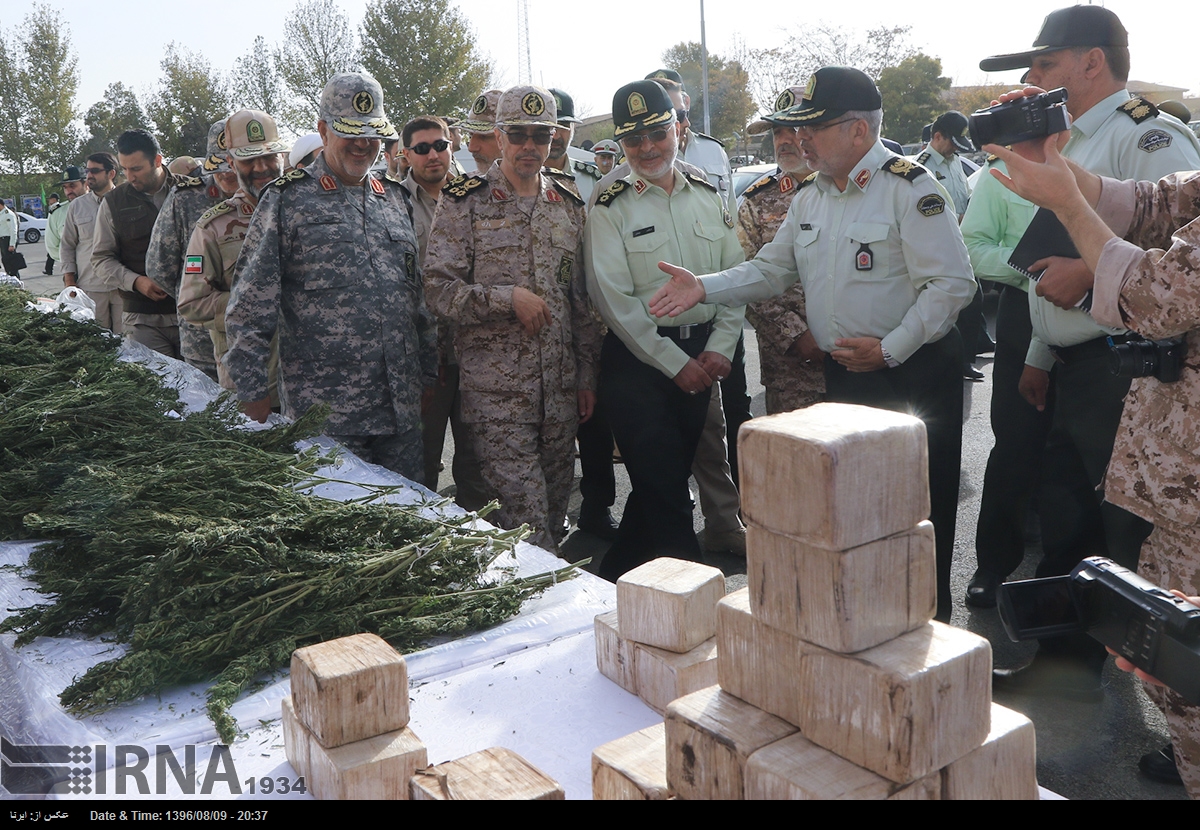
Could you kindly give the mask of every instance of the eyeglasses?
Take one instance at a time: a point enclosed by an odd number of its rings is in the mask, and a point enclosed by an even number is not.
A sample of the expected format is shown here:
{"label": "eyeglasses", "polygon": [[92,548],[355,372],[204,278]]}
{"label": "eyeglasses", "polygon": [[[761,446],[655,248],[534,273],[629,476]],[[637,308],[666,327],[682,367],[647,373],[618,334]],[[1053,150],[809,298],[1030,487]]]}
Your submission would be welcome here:
{"label": "eyeglasses", "polygon": [[858,119],[848,118],[811,127],[807,127],[803,126],[794,128],[796,135],[802,139],[811,139],[816,133],[824,131],[835,126],[851,122]]}
{"label": "eyeglasses", "polygon": [[633,135],[623,137],[619,140],[626,149],[638,149],[643,143],[647,139],[653,143],[660,143],[666,140],[668,136],[668,130],[664,129],[659,129],[654,131],[638,133]]}
{"label": "eyeglasses", "polygon": [[681,122],[686,121],[690,121],[690,109],[678,109],[677,112],[677,120]]}
{"label": "eyeglasses", "polygon": [[422,142],[407,148],[418,155],[425,156],[432,150],[439,153],[444,151],[450,146],[450,142],[444,139],[439,139],[433,142]]}
{"label": "eyeglasses", "polygon": [[86,174],[91,175],[100,175],[106,172],[108,172],[106,168],[101,167],[95,168],[90,167],[86,167],[85,170]]}
{"label": "eyeglasses", "polygon": [[542,146],[549,145],[553,136],[553,130],[545,129],[536,130],[531,133],[523,130],[513,130],[508,128],[500,127],[499,129],[506,134],[510,142],[515,145],[521,146],[531,141],[536,145]]}

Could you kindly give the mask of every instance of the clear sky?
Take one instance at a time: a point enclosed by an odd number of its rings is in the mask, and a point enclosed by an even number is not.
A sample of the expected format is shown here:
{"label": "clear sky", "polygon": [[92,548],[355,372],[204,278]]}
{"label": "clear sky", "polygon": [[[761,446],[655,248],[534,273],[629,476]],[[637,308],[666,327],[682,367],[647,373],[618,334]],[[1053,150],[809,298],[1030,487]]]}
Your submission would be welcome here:
{"label": "clear sky", "polygon": [[[803,31],[802,12],[819,9],[815,19],[851,31],[883,25],[909,25],[912,44],[943,61],[943,71],[956,85],[1016,82],[1020,71],[986,75],[977,68],[981,57],[1029,48],[1046,13],[1066,3],[1031,0],[1005,0],[992,8],[985,4],[947,4],[935,15],[927,12],[934,5],[860,0],[822,6],[779,1],[705,0],[706,28],[709,52],[723,54],[739,36],[751,47],[781,46],[788,33]],[[82,78],[77,101],[82,112],[101,97],[108,83],[122,80],[144,98],[156,85],[164,46],[173,40],[203,54],[218,69],[227,72],[260,34],[271,44],[281,40],[283,23],[295,0],[175,5],[136,0],[106,6],[91,0],[46,0],[68,20]],[[614,89],[662,65],[661,52],[678,42],[700,39],[699,0],[661,0],[657,3],[529,0],[531,67],[536,81],[571,92],[579,108],[593,114],[608,112]],[[1132,0],[1110,0],[1105,4],[1120,16],[1130,34],[1133,79],[1200,90],[1200,68],[1194,39],[1200,32],[1200,2],[1145,3]],[[517,83],[517,0],[458,0],[459,8],[470,21],[482,50],[494,60],[500,86]],[[357,29],[367,0],[343,0],[340,4]],[[17,24],[12,3],[0,18],[6,28]]]}

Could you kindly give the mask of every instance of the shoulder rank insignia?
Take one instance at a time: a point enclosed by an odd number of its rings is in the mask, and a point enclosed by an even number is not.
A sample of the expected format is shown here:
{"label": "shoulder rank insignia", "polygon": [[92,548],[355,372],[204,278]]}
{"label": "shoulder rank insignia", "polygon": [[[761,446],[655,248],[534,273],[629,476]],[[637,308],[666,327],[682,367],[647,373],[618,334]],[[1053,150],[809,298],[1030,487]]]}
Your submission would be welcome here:
{"label": "shoulder rank insignia", "polygon": [[552,200],[556,200],[552,194],[557,195],[556,191],[567,197],[569,201],[582,205],[586,204],[582,197],[574,188],[574,181],[568,177],[566,181],[551,181],[552,188],[547,189],[547,197]]}
{"label": "shoulder rank insignia", "polygon": [[578,171],[598,180],[603,177],[598,168],[594,163],[578,160],[574,160],[572,164],[573,168]]}
{"label": "shoulder rank insignia", "polygon": [[628,181],[622,179],[615,182],[600,195],[597,200],[598,205],[607,206],[622,193],[631,187]]}
{"label": "shoulder rank insignia", "polygon": [[1129,116],[1135,123],[1140,124],[1145,121],[1158,116],[1159,112],[1158,108],[1152,103],[1144,98],[1139,97],[1135,97],[1119,106],[1118,110]]}
{"label": "shoulder rank insignia", "polygon": [[186,188],[197,187],[205,185],[205,181],[200,177],[182,175],[177,177],[175,184],[176,187],[181,188]]}
{"label": "shoulder rank insignia", "polygon": [[206,227],[212,220],[221,215],[232,211],[235,209],[224,200],[205,211],[197,222],[197,227]]}
{"label": "shoulder rank insignia", "polygon": [[559,169],[548,166],[542,166],[541,173],[550,177],[571,179],[573,177],[569,174]]}
{"label": "shoulder rank insignia", "polygon": [[931,155],[928,151],[920,153],[915,160],[918,164],[924,165],[928,162],[931,157]]}
{"label": "shoulder rank insignia", "polygon": [[818,174],[817,172],[813,172],[797,184],[797,189],[800,189],[809,185],[816,181]]}
{"label": "shoulder rank insignia", "polygon": [[884,170],[912,182],[926,174],[926,170],[923,168],[906,159],[896,156],[882,166]]}
{"label": "shoulder rank insignia", "polygon": [[988,154],[986,158],[986,163],[990,164],[995,162],[999,160],[999,157],[995,154]]}
{"label": "shoulder rank insignia", "polygon": [[272,182],[275,186],[282,187],[287,185],[295,181],[305,178],[307,174],[301,169],[293,169]]}
{"label": "shoulder rank insignia", "polygon": [[715,192],[718,189],[710,182],[706,176],[699,175],[687,169],[684,174],[687,179],[697,184],[702,185]]}
{"label": "shoulder rank insignia", "polygon": [[712,136],[693,130],[692,132],[697,136],[710,140],[716,143],[722,147],[725,147],[724,142]]}
{"label": "shoulder rank insignia", "polygon": [[447,183],[443,188],[443,192],[457,200],[463,199],[473,190],[487,185],[487,180],[478,176],[470,176],[462,175],[456,177]]}
{"label": "shoulder rank insignia", "polygon": [[[777,179],[776,174],[768,174],[759,179],[752,184],[744,191],[743,196],[747,198],[755,194],[771,187],[776,183]],[[785,175],[777,178],[780,186],[780,191],[786,193],[795,186],[790,176]]]}

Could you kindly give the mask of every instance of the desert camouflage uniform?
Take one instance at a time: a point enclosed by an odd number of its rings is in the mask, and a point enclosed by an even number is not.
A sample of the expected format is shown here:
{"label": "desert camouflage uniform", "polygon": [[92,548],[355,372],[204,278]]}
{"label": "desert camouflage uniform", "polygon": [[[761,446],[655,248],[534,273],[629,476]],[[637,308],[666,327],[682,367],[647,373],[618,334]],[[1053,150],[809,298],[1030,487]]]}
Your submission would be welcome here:
{"label": "desert camouflage uniform", "polygon": [[[787,353],[795,341],[808,330],[803,285],[799,281],[777,298],[747,305],[746,316],[757,333],[762,383],[766,388],[766,409],[768,414],[790,411],[816,403],[825,392],[823,364],[808,363],[796,353]],[[752,259],[763,245],[772,240],[785,218],[798,184],[795,176],[778,170],[753,183],[745,192],[738,212],[737,237],[748,259]]]}
{"label": "desert camouflage uniform", "polygon": [[[1182,590],[1188,596],[1200,595],[1200,380],[1200,228],[1200,172],[1167,175],[1159,183],[1105,180],[1099,212],[1112,229],[1130,241],[1112,240],[1105,247],[1096,270],[1093,312],[1099,322],[1130,328],[1147,338],[1160,339],[1185,335],[1187,349],[1182,377],[1174,383],[1163,383],[1152,377],[1134,379],[1128,393],[1105,481],[1105,499],[1153,523],[1156,527],[1141,549],[1138,573],[1162,588]],[[1175,691],[1146,687],[1166,716],[1181,776],[1192,799],[1200,799],[1200,706],[1187,704]]]}
{"label": "desert camouflage uniform", "polygon": [[436,381],[435,327],[425,307],[418,263],[418,245],[398,183],[370,177],[360,188],[347,187],[332,175],[322,154],[308,169],[292,171],[264,189],[239,256],[226,317],[229,345],[226,363],[243,401],[259,401],[268,395],[268,361],[271,340],[279,330],[280,375],[279,394],[283,415],[295,418],[317,403],[332,407],[325,431],[355,449],[362,449],[360,438],[385,439],[398,446],[391,460],[378,460],[413,481],[422,478],[421,391]]}
{"label": "desert camouflage uniform", "polygon": [[[158,215],[151,237],[146,256],[146,275],[174,298],[178,299],[184,264],[184,256],[193,230],[201,215],[225,198],[210,175],[201,178],[189,177],[171,189]],[[218,371],[213,357],[211,340],[203,328],[180,319],[180,350],[184,360],[214,378],[218,377]]]}
{"label": "desert camouflage uniform", "polygon": [[[180,316],[192,323],[204,328],[211,339],[209,347],[215,360],[220,386],[232,390],[236,388],[223,359],[228,349],[225,315],[233,279],[234,267],[248,230],[255,207],[240,189],[234,196],[209,208],[197,222],[186,251],[184,271],[179,288],[177,305]],[[278,372],[278,336],[272,342],[271,354],[268,364],[269,387],[272,406],[278,406],[277,378]]]}
{"label": "desert camouflage uniform", "polygon": [[[595,371],[601,325],[588,306],[583,277],[582,237],[585,215],[583,202],[559,180],[541,176],[538,196],[520,200],[497,164],[483,177],[459,177],[445,186],[428,243],[425,271],[426,294],[432,312],[455,323],[455,349],[459,362],[462,419],[471,430],[486,482],[500,497],[499,524],[511,527],[527,522],[536,530],[531,542],[555,551],[566,512],[574,464],[572,445],[578,421],[577,390],[595,390]],[[528,335],[513,310],[512,297],[516,285],[534,292],[548,304],[553,321],[534,336]]]}

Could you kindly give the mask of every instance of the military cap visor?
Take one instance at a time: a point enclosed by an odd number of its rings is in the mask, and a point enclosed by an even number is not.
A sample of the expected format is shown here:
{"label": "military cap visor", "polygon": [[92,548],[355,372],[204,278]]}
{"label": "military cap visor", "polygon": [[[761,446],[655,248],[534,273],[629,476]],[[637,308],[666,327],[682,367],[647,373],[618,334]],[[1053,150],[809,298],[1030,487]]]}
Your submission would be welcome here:
{"label": "military cap visor", "polygon": [[874,82],[862,71],[849,67],[829,66],[817,70],[810,79],[800,100],[793,106],[776,111],[762,119],[773,125],[796,127],[823,124],[837,119],[850,111],[874,111],[882,108],[882,99]]}
{"label": "military cap visor", "polygon": [[1116,14],[1101,6],[1073,6],[1052,12],[1046,17],[1031,50],[1021,52],[991,56],[980,61],[980,69],[989,72],[1030,67],[1035,56],[1069,48],[1128,47],[1128,34]]}

